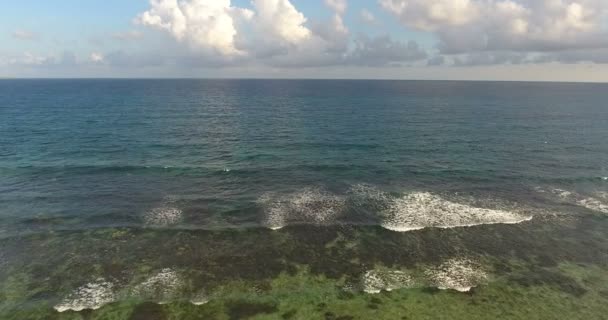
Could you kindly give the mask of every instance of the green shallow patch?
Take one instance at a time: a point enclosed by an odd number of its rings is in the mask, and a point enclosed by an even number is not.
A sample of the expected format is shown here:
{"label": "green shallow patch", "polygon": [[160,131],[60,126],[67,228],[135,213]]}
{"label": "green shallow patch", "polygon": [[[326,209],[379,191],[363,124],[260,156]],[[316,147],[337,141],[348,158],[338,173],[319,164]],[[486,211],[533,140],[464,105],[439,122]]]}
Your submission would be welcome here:
{"label": "green shallow patch", "polygon": [[[602,319],[608,312],[607,296],[608,276],[605,267],[562,264],[555,268],[546,269],[547,273],[556,274],[585,290],[581,293],[565,290],[554,284],[555,277],[544,274],[535,278],[528,284],[512,281],[507,277],[499,277],[466,293],[449,290],[437,290],[426,288],[405,288],[377,294],[371,294],[345,289],[348,280],[342,279],[337,280],[311,274],[303,270],[294,275],[284,273],[273,279],[262,290],[259,284],[241,281],[226,283],[210,295],[208,303],[197,306],[187,302],[175,302],[162,305],[148,302],[127,301],[110,304],[94,311],[70,312],[58,313],[49,306],[22,305],[10,310],[3,310],[1,319],[144,319],[148,320],[163,319],[340,319],[538,319]],[[516,270],[514,275],[522,271]]]}

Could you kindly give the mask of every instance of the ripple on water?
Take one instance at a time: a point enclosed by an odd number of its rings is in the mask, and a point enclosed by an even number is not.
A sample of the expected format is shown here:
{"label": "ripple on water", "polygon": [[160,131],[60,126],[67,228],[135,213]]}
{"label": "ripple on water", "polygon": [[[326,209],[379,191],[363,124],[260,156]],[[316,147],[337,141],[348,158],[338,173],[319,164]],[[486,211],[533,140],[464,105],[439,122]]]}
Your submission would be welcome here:
{"label": "ripple on water", "polygon": [[144,218],[146,225],[153,226],[167,226],[174,225],[180,222],[182,218],[182,210],[172,207],[163,206],[161,207],[155,208],[147,212]]}

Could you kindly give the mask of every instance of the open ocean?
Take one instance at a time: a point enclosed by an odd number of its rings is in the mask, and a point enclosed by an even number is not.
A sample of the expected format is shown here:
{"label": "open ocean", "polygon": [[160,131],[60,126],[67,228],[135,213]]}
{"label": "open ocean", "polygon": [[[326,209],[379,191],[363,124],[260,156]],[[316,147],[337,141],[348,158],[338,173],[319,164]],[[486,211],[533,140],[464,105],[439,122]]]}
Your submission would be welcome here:
{"label": "open ocean", "polygon": [[300,80],[0,80],[0,319],[478,319],[605,319],[608,309],[608,84],[485,82]]}

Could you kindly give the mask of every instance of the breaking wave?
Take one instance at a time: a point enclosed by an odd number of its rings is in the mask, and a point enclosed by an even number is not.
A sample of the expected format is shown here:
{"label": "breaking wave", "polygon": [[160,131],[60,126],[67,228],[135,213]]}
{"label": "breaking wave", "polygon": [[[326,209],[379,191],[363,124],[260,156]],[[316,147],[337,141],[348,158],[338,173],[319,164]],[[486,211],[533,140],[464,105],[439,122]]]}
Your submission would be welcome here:
{"label": "breaking wave", "polygon": [[377,269],[367,271],[361,278],[362,291],[371,294],[375,294],[385,291],[389,291],[401,289],[428,287],[435,287],[442,290],[455,290],[461,292],[468,292],[473,288],[488,281],[488,275],[479,264],[470,259],[464,258],[455,258],[446,261],[438,265],[428,267],[422,272],[413,273],[408,271]]}
{"label": "breaking wave", "polygon": [[363,291],[372,294],[380,293],[382,291],[390,291],[399,289],[412,287],[414,281],[412,277],[405,272],[396,270],[369,270],[364,275],[362,281]]}
{"label": "breaking wave", "polygon": [[131,294],[140,299],[155,301],[160,304],[166,303],[174,299],[179,295],[179,291],[183,286],[183,281],[176,272],[171,269],[167,268],[160,271],[160,272],[134,287]]}
{"label": "breaking wave", "polygon": [[542,193],[547,193],[555,195],[559,200],[567,203],[572,204],[594,211],[608,214],[608,193],[601,191],[595,192],[591,195],[585,195],[572,191],[557,188],[551,189],[547,191],[541,188],[537,188],[538,191]]}
{"label": "breaking wave", "polygon": [[53,308],[59,312],[64,312],[69,310],[76,311],[81,311],[87,309],[93,310],[98,309],[104,305],[114,302],[116,298],[114,291],[114,285],[100,278],[77,289],[69,295],[59,304]]}
{"label": "breaking wave", "polygon": [[265,218],[264,225],[273,230],[277,230],[291,224],[307,224],[324,225],[333,223],[344,207],[345,201],[343,197],[337,196],[320,189],[304,189],[303,191],[285,195],[278,195],[271,193],[263,195],[258,201],[265,209]]}
{"label": "breaking wave", "polygon": [[469,205],[449,201],[439,196],[425,192],[416,192],[404,196],[393,201],[389,209],[386,213],[382,226],[387,229],[402,232],[434,227],[435,228],[447,228],[462,227],[491,224],[514,224],[531,220],[532,216],[504,210],[480,208]]}
{"label": "breaking wave", "polygon": [[403,195],[399,197],[383,191],[371,185],[358,184],[353,186],[343,195],[333,194],[318,188],[308,188],[298,192],[284,195],[278,195],[274,193],[267,193],[260,197],[257,202],[264,210],[264,226],[274,230],[280,229],[288,225],[299,224],[326,225],[334,224],[338,222],[353,223],[355,216],[346,216],[347,213],[351,215],[363,213],[369,223],[378,224],[386,229],[401,232],[431,228],[450,228],[492,224],[514,224],[532,220],[532,215],[523,213],[518,210],[490,209],[462,203],[454,202],[437,195],[426,192],[416,192]]}
{"label": "breaking wave", "polygon": [[487,273],[480,268],[479,265],[468,259],[452,259],[443,263],[437,267],[431,268],[425,272],[431,284],[436,287],[443,290],[449,289],[461,292],[467,292],[486,281],[488,277]]}

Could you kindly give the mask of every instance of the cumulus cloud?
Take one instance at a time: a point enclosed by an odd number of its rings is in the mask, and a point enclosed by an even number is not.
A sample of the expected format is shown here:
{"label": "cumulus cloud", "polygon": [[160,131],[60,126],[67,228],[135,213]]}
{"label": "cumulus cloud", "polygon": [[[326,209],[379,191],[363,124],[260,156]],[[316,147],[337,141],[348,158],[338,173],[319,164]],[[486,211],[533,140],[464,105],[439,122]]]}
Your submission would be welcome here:
{"label": "cumulus cloud", "polygon": [[[393,40],[388,36],[372,37],[360,35],[353,41],[350,31],[344,22],[343,15],[347,7],[347,2],[338,0],[326,1],[326,5],[335,12],[328,20],[309,22],[306,16],[301,12],[288,0],[252,0],[250,9],[235,7],[230,1],[200,0],[151,0],[149,9],[137,17],[137,22],[146,26],[161,30],[171,35],[177,42],[187,44],[191,53],[177,56],[173,60],[176,64],[209,67],[213,66],[222,67],[234,65],[262,65],[279,68],[311,67],[348,65],[371,66],[382,66],[421,60],[426,57],[426,52],[415,42],[402,42]],[[214,28],[219,30],[213,38],[208,35]],[[230,22],[220,26],[216,20],[223,20]]]}
{"label": "cumulus cloud", "polygon": [[608,10],[608,1],[601,0],[433,0],[379,0],[382,7],[397,17],[402,24],[415,29],[433,32],[439,37],[439,49],[444,53],[452,54],[481,51],[552,51],[608,47],[608,36],[606,21]]}
{"label": "cumulus cloud", "polygon": [[230,0],[193,0],[189,1],[167,0],[150,0],[150,9],[137,16],[136,22],[148,26],[167,31],[180,42],[185,42],[193,48],[210,51],[229,56],[245,54],[239,49],[235,46],[235,38],[237,34],[236,23],[241,19],[249,19],[254,15],[250,10],[238,8],[231,6]]}
{"label": "cumulus cloud", "polygon": [[353,43],[350,32],[343,19],[343,15],[347,8],[347,2],[343,0],[327,0],[325,4],[335,12],[328,20],[309,22],[306,16],[301,12],[288,0],[251,0],[251,8],[240,8],[233,5],[230,0],[151,0],[149,9],[139,15],[136,19],[137,23],[169,33],[177,42],[185,44],[191,49],[192,56],[181,57],[190,64],[225,66],[231,64],[261,64],[276,67],[301,67],[350,64],[373,65],[383,64],[387,61],[410,61],[413,55],[418,57],[423,50],[413,43],[403,44],[384,38],[360,38],[357,43]]}
{"label": "cumulus cloud", "polygon": [[310,30],[305,26],[307,19],[302,13],[297,10],[289,0],[253,0],[254,11],[252,24],[258,36],[264,38],[265,42],[285,43],[292,45],[296,45],[310,38],[312,34]]}

